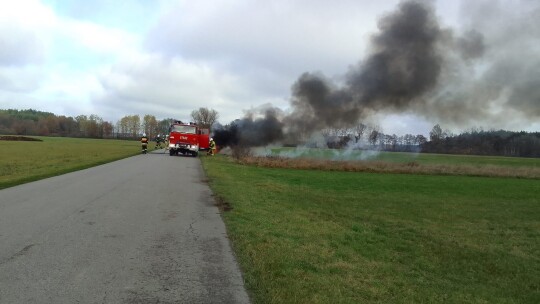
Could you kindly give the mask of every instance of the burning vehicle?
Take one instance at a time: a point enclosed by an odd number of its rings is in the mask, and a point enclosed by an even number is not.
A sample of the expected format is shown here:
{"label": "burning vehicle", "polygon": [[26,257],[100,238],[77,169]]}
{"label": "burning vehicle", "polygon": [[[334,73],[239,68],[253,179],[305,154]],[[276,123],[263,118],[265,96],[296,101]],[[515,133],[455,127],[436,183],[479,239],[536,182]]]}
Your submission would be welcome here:
{"label": "burning vehicle", "polygon": [[169,153],[171,156],[180,154],[185,155],[191,155],[196,157],[201,150],[209,150],[209,129],[204,128],[200,128],[194,123],[184,123],[181,121],[175,121],[169,128]]}

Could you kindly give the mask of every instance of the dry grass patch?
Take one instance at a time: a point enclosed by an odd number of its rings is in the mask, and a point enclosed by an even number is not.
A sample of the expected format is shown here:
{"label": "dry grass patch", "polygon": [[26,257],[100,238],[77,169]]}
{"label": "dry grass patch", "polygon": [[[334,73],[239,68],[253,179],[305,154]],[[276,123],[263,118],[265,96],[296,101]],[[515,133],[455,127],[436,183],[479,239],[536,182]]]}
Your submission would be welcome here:
{"label": "dry grass patch", "polygon": [[536,167],[512,167],[489,165],[482,166],[464,165],[454,165],[441,164],[435,165],[429,164],[419,164],[418,162],[398,163],[379,161],[338,161],[298,158],[273,157],[275,156],[261,157],[248,156],[237,159],[241,164],[272,168],[279,168],[302,169],[334,171],[359,172],[384,173],[413,174],[436,175],[482,176],[483,177],[504,177],[540,179],[540,168]]}
{"label": "dry grass patch", "polygon": [[9,136],[0,136],[0,140],[9,141],[43,141],[40,139],[31,137],[23,136],[13,136],[7,135]]}
{"label": "dry grass patch", "polygon": [[226,212],[232,210],[233,208],[223,197],[219,196],[215,196],[214,198],[215,200],[215,204],[221,212]]}

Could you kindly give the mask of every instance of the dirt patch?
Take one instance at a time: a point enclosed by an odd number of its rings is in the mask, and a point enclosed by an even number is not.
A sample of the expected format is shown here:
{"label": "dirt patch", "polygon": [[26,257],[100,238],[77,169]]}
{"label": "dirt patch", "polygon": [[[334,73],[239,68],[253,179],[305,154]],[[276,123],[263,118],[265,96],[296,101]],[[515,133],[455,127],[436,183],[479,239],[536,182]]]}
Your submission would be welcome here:
{"label": "dirt patch", "polygon": [[22,136],[0,136],[0,140],[11,141],[37,141],[41,142],[43,140],[39,139],[30,137]]}
{"label": "dirt patch", "polygon": [[232,210],[233,208],[229,202],[225,201],[222,197],[218,196],[215,196],[215,204],[219,209],[222,212],[226,212]]}

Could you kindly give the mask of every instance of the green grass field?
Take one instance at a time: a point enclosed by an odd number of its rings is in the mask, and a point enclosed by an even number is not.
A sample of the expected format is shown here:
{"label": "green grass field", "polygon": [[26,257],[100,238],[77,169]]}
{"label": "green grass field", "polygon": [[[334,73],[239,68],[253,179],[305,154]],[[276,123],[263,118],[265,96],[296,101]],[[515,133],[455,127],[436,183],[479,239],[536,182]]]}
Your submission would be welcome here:
{"label": "green grass field", "polygon": [[95,139],[84,139],[53,137],[33,137],[43,140],[42,142],[8,141],[0,140],[0,189],[23,183],[82,169],[113,161],[140,153],[140,143],[136,141],[130,141]]}
{"label": "green grass field", "polygon": [[[212,188],[222,206],[233,209],[222,214],[254,303],[540,303],[540,183],[539,179],[401,174],[389,174],[272,168],[242,165],[227,157],[219,155],[215,157],[200,157]],[[0,141],[0,189],[22,183],[89,167],[138,154],[140,149],[138,141],[125,141],[42,137],[43,142],[22,142]],[[537,167],[540,160],[484,157],[395,153],[379,153],[377,157],[390,162],[405,162],[416,161],[429,164],[465,164],[519,167]],[[325,154],[336,151],[310,151],[328,158]]]}
{"label": "green grass field", "polygon": [[[241,165],[226,157],[201,158],[212,188],[221,203],[233,207],[223,215],[247,284],[255,303],[540,303],[540,181],[533,179],[398,174],[384,174],[269,168]],[[440,161],[444,162],[453,157],[443,155]]]}

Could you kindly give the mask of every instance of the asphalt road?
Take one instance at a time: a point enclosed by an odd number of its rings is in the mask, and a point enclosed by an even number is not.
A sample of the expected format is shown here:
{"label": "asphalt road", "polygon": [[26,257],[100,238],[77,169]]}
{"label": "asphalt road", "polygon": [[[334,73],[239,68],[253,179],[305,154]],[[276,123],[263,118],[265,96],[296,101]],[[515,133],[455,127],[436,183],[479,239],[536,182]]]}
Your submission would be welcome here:
{"label": "asphalt road", "polygon": [[207,184],[198,157],[173,157],[159,152],[141,155],[97,167],[2,190],[0,190],[0,303],[249,303],[244,287],[241,275],[228,241],[225,228]]}

